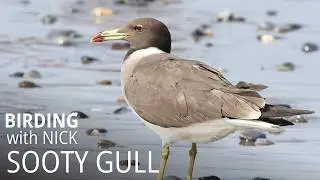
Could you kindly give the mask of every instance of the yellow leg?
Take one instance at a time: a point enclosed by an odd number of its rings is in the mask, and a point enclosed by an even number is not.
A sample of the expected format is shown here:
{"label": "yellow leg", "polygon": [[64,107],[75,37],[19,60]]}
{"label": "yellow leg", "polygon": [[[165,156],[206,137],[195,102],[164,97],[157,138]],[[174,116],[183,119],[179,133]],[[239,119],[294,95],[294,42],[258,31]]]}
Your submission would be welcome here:
{"label": "yellow leg", "polygon": [[163,180],[164,176],[164,173],[167,162],[169,155],[169,144],[164,144],[162,149],[161,158],[161,162],[159,172],[157,179],[158,180]]}
{"label": "yellow leg", "polygon": [[192,143],[192,146],[189,152],[189,158],[190,158],[188,171],[187,180],[191,180],[192,178],[193,171],[195,159],[196,158],[197,150],[196,143]]}

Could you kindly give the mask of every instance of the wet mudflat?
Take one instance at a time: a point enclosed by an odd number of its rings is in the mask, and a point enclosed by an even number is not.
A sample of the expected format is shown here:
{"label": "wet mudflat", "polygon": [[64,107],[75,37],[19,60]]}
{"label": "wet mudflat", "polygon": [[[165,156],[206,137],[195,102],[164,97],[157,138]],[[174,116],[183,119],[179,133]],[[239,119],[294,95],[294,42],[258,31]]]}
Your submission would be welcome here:
{"label": "wet mudflat", "polygon": [[[273,1],[257,2],[252,0],[243,2],[230,0],[219,2],[204,0],[166,3],[155,1],[147,6],[125,5],[115,5],[113,1],[33,0],[28,3],[17,1],[2,0],[0,4],[2,8],[0,19],[1,26],[0,37],[0,121],[4,121],[4,112],[44,112],[69,113],[73,111],[83,111],[88,117],[79,120],[78,137],[78,145],[53,145],[7,146],[5,135],[8,131],[1,122],[1,170],[5,165],[7,152],[14,149],[25,150],[34,150],[42,152],[52,149],[58,151],[67,149],[81,152],[90,151],[87,160],[87,172],[79,174],[77,169],[69,175],[59,172],[54,176],[47,175],[46,178],[63,179],[154,179],[155,175],[135,174],[121,174],[117,173],[103,174],[97,172],[95,162],[96,154],[103,150],[120,151],[124,161],[128,150],[136,150],[140,152],[139,161],[141,169],[148,169],[148,151],[152,151],[152,166],[158,168],[161,141],[130,112],[125,109],[122,104],[118,104],[116,99],[121,95],[119,76],[120,66],[126,49],[114,50],[120,46],[109,43],[97,46],[89,43],[90,36],[102,30],[117,27],[136,17],[154,17],[166,23],[171,31],[173,39],[173,54],[193,59],[197,59],[224,71],[227,78],[233,82],[245,81],[269,86],[260,93],[266,97],[268,102],[290,104],[294,107],[310,109],[316,111],[315,115],[307,116],[308,123],[298,123],[294,126],[286,128],[286,133],[279,135],[265,134],[275,144],[268,146],[239,146],[239,133],[234,134],[223,140],[205,145],[199,145],[198,156],[194,173],[195,178],[214,175],[227,180],[251,179],[255,177],[263,177],[275,180],[291,180],[296,179],[317,180],[320,176],[320,138],[319,134],[320,124],[319,118],[320,104],[319,52],[306,53],[302,49],[305,43],[310,42],[320,45],[320,25],[316,20],[320,3],[316,1]],[[187,170],[189,144],[178,143],[172,147],[166,174],[185,178]],[[267,39],[266,43],[261,43],[256,37],[261,34],[275,33],[259,31],[257,25],[268,20],[276,24],[300,23],[304,26],[300,29],[289,33],[280,34],[284,39],[274,40]],[[215,23],[217,14],[227,9],[234,11],[236,16],[243,16],[247,22]],[[207,23],[206,32],[212,32],[214,36],[204,36],[195,42],[191,32]],[[40,87],[30,88],[19,88],[19,83],[26,80],[36,83]],[[92,11],[97,7],[106,7],[113,11],[111,15],[109,11],[99,12],[105,15],[97,17]],[[294,67],[281,71],[277,71],[278,65],[287,62],[293,63]],[[76,31],[57,35],[52,31],[71,30]],[[268,10],[278,11],[275,16],[265,15]],[[17,72],[24,72],[20,77],[8,76]],[[99,133],[99,128],[107,129],[104,133]],[[92,130],[88,136],[88,130],[98,128],[97,132]],[[33,72],[38,71],[41,75]]]}

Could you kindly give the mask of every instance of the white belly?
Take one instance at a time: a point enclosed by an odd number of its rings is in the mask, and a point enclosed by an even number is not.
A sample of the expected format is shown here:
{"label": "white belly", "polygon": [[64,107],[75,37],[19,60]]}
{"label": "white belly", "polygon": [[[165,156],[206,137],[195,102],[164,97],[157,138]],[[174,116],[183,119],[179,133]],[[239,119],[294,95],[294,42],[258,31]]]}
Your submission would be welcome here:
{"label": "white belly", "polygon": [[164,128],[150,123],[140,118],[143,122],[145,124],[156,133],[159,135],[164,143],[172,143],[176,141],[183,141],[193,143],[208,143],[222,139],[232,133],[236,130],[236,127],[226,122],[225,119],[215,120],[210,121],[203,123],[197,123],[186,127],[178,128]]}
{"label": "white belly", "polygon": [[232,125],[233,124],[228,123],[227,119],[214,120],[202,123],[197,123],[186,127],[178,128],[164,128],[160,126],[152,124],[140,117],[134,110],[130,105],[130,103],[126,100],[128,104],[131,109],[139,118],[143,123],[158,135],[159,135],[163,143],[173,143],[177,141],[183,141],[193,143],[208,143],[219,140],[227,136],[232,133],[236,130],[236,126]]}
{"label": "white belly", "polygon": [[130,105],[129,105],[132,110],[140,119],[143,123],[157,134],[158,134],[164,143],[172,143],[178,141],[183,141],[193,143],[209,143],[215,141],[220,140],[224,138],[230,134],[235,132],[236,130],[255,129],[276,133],[282,133],[284,130],[279,126],[264,122],[255,120],[230,119],[226,118],[214,120],[209,121],[201,123],[196,123],[185,127],[177,128],[164,128],[150,123],[139,116]]}

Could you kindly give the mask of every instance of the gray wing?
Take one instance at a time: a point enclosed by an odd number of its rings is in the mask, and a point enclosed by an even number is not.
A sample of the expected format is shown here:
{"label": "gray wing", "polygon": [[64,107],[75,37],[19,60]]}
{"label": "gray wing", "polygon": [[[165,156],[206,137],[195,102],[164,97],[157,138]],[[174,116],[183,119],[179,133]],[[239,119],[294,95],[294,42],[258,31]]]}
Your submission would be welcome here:
{"label": "gray wing", "polygon": [[153,55],[146,57],[138,62],[133,71],[133,73],[124,86],[126,96],[130,104],[139,116],[151,123],[163,127],[184,127],[196,122],[203,122],[218,119],[225,117],[247,119],[258,119],[261,115],[260,108],[264,107],[265,103],[264,99],[256,92],[251,90],[237,88],[224,78],[220,72],[198,61],[180,59],[171,55],[163,53],[163,54]]}

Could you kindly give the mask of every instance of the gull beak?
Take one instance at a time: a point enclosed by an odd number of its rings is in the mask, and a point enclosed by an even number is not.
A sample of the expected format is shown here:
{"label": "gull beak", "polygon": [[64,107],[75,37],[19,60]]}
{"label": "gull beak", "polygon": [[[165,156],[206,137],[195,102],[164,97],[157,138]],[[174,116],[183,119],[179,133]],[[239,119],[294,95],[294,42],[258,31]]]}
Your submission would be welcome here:
{"label": "gull beak", "polygon": [[114,30],[109,30],[101,32],[98,33],[93,36],[90,41],[92,43],[102,42],[110,40],[125,40],[125,39],[128,35],[126,33],[120,32],[120,29],[112,29]]}

